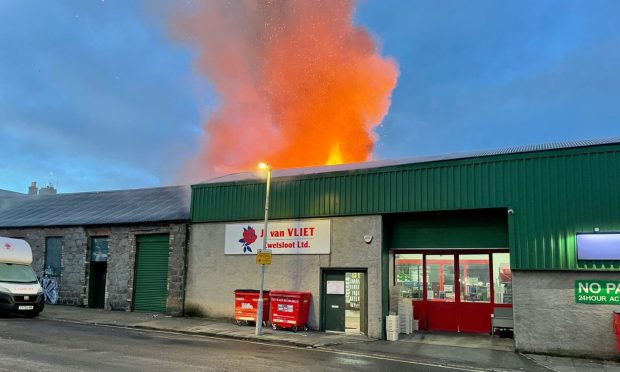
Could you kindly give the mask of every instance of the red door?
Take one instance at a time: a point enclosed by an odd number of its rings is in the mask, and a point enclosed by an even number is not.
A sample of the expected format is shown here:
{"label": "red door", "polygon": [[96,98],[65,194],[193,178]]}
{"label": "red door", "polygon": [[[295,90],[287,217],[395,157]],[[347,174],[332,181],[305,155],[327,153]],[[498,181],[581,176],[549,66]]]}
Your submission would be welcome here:
{"label": "red door", "polygon": [[493,282],[490,271],[491,263],[491,254],[460,254],[456,256],[458,263],[459,298],[457,302],[458,306],[457,308],[459,320],[459,332],[472,333],[490,333],[491,328],[490,323],[492,311],[492,300]]}
{"label": "red door", "polygon": [[[423,294],[419,300],[414,300],[414,319],[418,319],[420,329],[432,331],[439,331],[489,334],[491,316],[494,306],[512,306],[508,305],[493,303],[499,299],[508,299],[508,297],[494,296],[495,284],[499,285],[498,290],[504,290],[503,286],[506,281],[497,271],[493,276],[493,256],[500,255],[505,262],[502,267],[507,265],[508,253],[472,252],[453,254],[437,254],[432,253],[411,255],[418,259],[400,259],[402,265],[418,265],[423,267]],[[395,264],[399,264],[398,257]]]}
{"label": "red door", "polygon": [[458,332],[459,327],[458,312],[458,305],[456,301],[456,285],[457,281],[455,267],[455,255],[425,255],[426,283],[426,294],[425,298],[426,308],[426,326],[428,330],[439,331]]}

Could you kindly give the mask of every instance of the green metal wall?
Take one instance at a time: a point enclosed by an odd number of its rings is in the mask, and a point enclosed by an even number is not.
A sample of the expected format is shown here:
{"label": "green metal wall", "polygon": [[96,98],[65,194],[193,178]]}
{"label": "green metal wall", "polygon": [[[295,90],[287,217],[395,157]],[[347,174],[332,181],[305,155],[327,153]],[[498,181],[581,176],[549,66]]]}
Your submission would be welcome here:
{"label": "green metal wall", "polygon": [[509,248],[508,217],[506,209],[485,209],[479,210],[428,212],[386,215],[383,222],[386,227],[386,236],[389,249],[427,249],[431,248],[462,249],[486,249]]}
{"label": "green metal wall", "polygon": [[[508,216],[510,258],[514,269],[620,269],[617,262],[576,262],[575,233],[593,231],[594,227],[599,227],[601,231],[620,231],[620,144],[606,145],[413,164],[371,169],[274,179],[272,185],[270,217],[275,219],[398,213],[403,212],[496,208],[513,209],[514,213]],[[202,222],[249,220],[260,220],[263,216],[265,184],[254,181],[219,184],[201,184],[192,186],[192,222]]]}

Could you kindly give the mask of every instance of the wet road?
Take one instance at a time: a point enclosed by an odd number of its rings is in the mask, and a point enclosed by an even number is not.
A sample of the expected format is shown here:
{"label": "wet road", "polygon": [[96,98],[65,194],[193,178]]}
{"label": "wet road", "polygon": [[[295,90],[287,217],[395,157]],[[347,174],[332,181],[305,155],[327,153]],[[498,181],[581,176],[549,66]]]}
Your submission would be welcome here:
{"label": "wet road", "polygon": [[381,357],[360,355],[344,351],[306,349],[226,339],[104,326],[96,326],[40,319],[9,318],[4,316],[0,321],[0,370],[5,371],[217,371],[340,371],[344,370],[369,371],[466,371],[471,369],[439,366]]}

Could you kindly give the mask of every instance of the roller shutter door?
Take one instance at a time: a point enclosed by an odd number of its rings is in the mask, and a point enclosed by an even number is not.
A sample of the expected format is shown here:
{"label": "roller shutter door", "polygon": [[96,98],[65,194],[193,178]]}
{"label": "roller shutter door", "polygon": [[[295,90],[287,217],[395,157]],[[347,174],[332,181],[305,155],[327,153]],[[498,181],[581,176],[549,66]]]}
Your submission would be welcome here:
{"label": "roller shutter door", "polygon": [[165,235],[143,235],[137,237],[137,250],[136,259],[135,278],[134,311],[155,312],[166,312],[167,294],[168,260],[169,252],[169,238],[167,234]]}

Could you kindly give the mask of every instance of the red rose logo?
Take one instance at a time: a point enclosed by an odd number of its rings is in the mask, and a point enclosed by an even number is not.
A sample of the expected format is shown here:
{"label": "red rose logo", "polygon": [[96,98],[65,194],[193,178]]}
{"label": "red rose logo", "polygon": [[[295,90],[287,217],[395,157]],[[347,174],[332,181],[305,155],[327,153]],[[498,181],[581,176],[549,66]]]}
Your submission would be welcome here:
{"label": "red rose logo", "polygon": [[251,244],[256,241],[257,237],[257,236],[254,229],[250,227],[248,229],[244,229],[243,236],[243,238],[246,244]]}
{"label": "red rose logo", "polygon": [[243,238],[238,241],[243,244],[243,252],[252,252],[252,250],[250,246],[252,243],[256,241],[257,237],[255,230],[250,226],[246,227],[248,228],[243,227]]}

